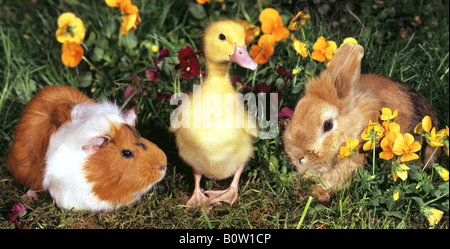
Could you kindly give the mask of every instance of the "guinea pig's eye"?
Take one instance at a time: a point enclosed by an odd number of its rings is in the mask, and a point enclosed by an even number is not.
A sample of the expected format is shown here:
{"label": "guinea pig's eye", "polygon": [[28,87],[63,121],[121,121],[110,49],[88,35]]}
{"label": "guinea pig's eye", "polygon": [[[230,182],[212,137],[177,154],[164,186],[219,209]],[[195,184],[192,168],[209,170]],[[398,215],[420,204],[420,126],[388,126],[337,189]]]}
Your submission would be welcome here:
{"label": "guinea pig's eye", "polygon": [[330,131],[333,127],[333,122],[332,120],[328,120],[324,122],[323,125],[323,131],[326,132]]}
{"label": "guinea pig's eye", "polygon": [[121,156],[126,159],[134,158],[134,156],[133,152],[127,149],[124,149],[120,151]]}
{"label": "guinea pig's eye", "polygon": [[219,37],[219,39],[223,41],[226,40],[226,36],[224,34],[220,34]]}

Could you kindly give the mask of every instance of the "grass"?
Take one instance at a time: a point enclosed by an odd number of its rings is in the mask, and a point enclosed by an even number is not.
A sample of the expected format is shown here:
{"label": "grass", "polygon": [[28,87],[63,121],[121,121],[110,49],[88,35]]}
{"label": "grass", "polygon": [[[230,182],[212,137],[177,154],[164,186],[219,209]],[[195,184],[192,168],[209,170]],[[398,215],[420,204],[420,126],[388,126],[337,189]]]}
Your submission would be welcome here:
{"label": "grass", "polygon": [[[17,225],[8,222],[13,204],[21,202],[28,208],[22,220],[27,228],[151,228],[174,229],[258,228],[279,229],[288,228],[319,229],[330,228],[397,229],[428,228],[428,222],[411,201],[390,206],[387,196],[391,196],[391,187],[388,183],[389,167],[376,159],[376,174],[384,177],[369,182],[364,177],[367,171],[361,170],[348,186],[336,192],[329,203],[308,202],[314,180],[295,173],[283,150],[281,136],[271,140],[258,140],[255,144],[255,156],[247,165],[241,178],[239,200],[232,206],[225,204],[216,207],[207,215],[197,210],[186,210],[183,205],[189,198],[193,189],[193,178],[190,168],[181,161],[176,150],[173,135],[167,131],[167,119],[173,109],[167,102],[155,102],[154,93],[159,92],[173,92],[174,86],[181,86],[188,91],[197,79],[182,80],[169,62],[176,62],[176,52],[189,44],[197,50],[201,48],[200,39],[201,30],[209,21],[221,17],[241,18],[258,25],[258,13],[265,7],[274,7],[280,12],[286,25],[297,10],[305,10],[313,16],[304,27],[305,37],[311,44],[321,35],[339,44],[345,37],[354,36],[365,49],[365,56],[362,63],[362,73],[372,73],[390,76],[409,83],[429,100],[437,111],[441,129],[449,124],[449,103],[448,2],[435,1],[427,2],[390,1],[382,4],[371,1],[366,3],[333,1],[263,1],[232,1],[207,3],[201,8],[193,1],[133,1],[140,9],[142,22],[129,38],[124,39],[117,31],[119,24],[118,14],[101,2],[79,1],[40,1],[36,4],[26,1],[0,0],[0,223],[0,228],[14,229]],[[95,99],[109,98],[124,104],[123,90],[132,83],[132,75],[144,76],[144,71],[152,65],[150,57],[156,55],[147,48],[147,44],[156,44],[160,49],[169,48],[171,55],[161,71],[161,81],[150,87],[147,81],[148,98],[142,96],[133,103],[141,105],[137,128],[143,136],[156,143],[167,154],[169,165],[167,175],[139,202],[109,213],[96,213],[63,210],[57,207],[50,197],[40,192],[38,202],[20,198],[27,192],[27,187],[16,182],[6,168],[6,157],[12,141],[14,128],[26,103],[44,85],[64,84],[76,87]],[[69,10],[82,18],[88,29],[84,44],[86,60],[72,70],[63,66],[60,59],[61,48],[54,35],[58,15]],[[263,82],[276,90],[281,78],[275,71],[279,65],[291,70],[296,66],[298,57],[292,49],[290,38],[276,44],[275,51],[268,64],[261,67],[256,74],[232,66],[235,73],[248,85]],[[283,106],[294,108],[308,76],[305,70],[296,77],[297,88],[293,90],[291,78],[286,90],[281,92]],[[442,183],[434,172],[428,172],[433,192],[422,193],[426,201],[433,198],[430,193],[436,193]],[[202,179],[204,189],[222,189],[227,187],[231,180],[216,181]],[[445,211],[443,218],[435,228],[448,228],[448,196],[437,205]],[[109,57],[93,61],[94,50],[101,50]],[[442,156],[439,163],[448,169],[448,157]],[[317,64],[310,74],[317,74],[325,65]],[[96,66],[91,71],[89,63]],[[372,164],[366,167],[371,172]]]}

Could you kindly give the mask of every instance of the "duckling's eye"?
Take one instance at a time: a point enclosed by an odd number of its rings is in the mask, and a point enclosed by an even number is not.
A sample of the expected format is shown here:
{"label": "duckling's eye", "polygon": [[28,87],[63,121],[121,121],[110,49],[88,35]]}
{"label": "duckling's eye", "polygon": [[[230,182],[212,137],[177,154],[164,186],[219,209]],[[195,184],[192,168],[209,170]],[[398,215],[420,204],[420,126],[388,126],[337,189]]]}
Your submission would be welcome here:
{"label": "duckling's eye", "polygon": [[220,34],[219,37],[219,39],[223,41],[226,40],[226,36],[224,34]]}

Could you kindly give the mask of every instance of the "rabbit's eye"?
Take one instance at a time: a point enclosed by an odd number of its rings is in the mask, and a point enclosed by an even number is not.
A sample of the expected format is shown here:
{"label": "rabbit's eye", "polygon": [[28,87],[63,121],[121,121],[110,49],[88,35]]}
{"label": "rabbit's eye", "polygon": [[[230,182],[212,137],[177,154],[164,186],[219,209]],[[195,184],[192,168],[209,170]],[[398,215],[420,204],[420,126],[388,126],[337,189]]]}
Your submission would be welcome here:
{"label": "rabbit's eye", "polygon": [[332,120],[328,120],[324,122],[323,127],[323,131],[326,132],[330,131],[333,127],[333,123]]}
{"label": "rabbit's eye", "polygon": [[124,149],[120,151],[121,156],[126,159],[134,158],[134,156],[133,152],[127,149]]}

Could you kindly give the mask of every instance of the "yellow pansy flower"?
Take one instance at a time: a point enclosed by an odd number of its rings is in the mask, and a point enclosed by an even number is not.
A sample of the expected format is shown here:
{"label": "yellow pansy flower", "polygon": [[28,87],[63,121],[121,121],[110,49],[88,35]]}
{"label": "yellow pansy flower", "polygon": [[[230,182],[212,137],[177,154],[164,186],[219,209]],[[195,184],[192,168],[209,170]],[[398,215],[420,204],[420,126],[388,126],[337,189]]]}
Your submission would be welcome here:
{"label": "yellow pansy flower", "polygon": [[295,51],[296,51],[298,55],[301,55],[303,59],[307,57],[308,55],[308,49],[306,47],[306,43],[302,42],[303,41],[298,40],[294,37],[292,37],[293,43],[293,47]]}
{"label": "yellow pansy flower", "polygon": [[422,122],[417,125],[414,130],[414,132],[420,134],[422,129],[424,131],[429,133],[432,127],[432,122],[430,116],[425,116],[422,121]]}
{"label": "yellow pansy flower", "polygon": [[393,122],[385,121],[382,124],[382,126],[385,130],[384,134],[386,135],[387,134],[391,132],[398,133],[400,132],[400,125],[394,121]]}
{"label": "yellow pansy flower", "polygon": [[[293,18],[292,18],[288,26],[288,29],[292,31],[300,29],[306,22],[308,20],[312,17],[311,16],[307,14],[303,13],[303,11],[301,11],[297,13],[297,15]],[[297,19],[300,18],[300,20]]]}
{"label": "yellow pansy flower", "polygon": [[[371,120],[370,119],[368,128],[365,129],[361,135],[361,138],[365,140],[369,140],[363,145],[363,149],[366,151],[367,151],[374,148],[377,140],[381,139],[383,136],[385,130],[380,124],[371,122]],[[375,144],[373,142],[372,138],[374,135],[376,139]],[[372,132],[373,130],[373,134]]]}
{"label": "yellow pansy flower", "polygon": [[399,195],[400,191],[397,189],[395,189],[394,192],[393,196],[393,200],[396,201],[399,199]]}
{"label": "yellow pansy flower", "polygon": [[341,45],[341,46],[348,43],[354,45],[355,47],[358,43],[356,39],[352,37],[349,37],[344,39],[342,44]]}
{"label": "yellow pansy flower", "polygon": [[430,146],[435,147],[440,147],[444,145],[444,144],[441,143],[442,137],[443,139],[442,133],[436,133],[435,128],[433,127],[430,132],[430,136],[427,136],[427,142]]}
{"label": "yellow pansy flower", "polygon": [[392,173],[393,174],[394,182],[399,178],[403,180],[404,182],[408,177],[408,173],[407,171],[411,169],[406,165],[407,164],[401,163],[397,166],[395,166],[395,168]]}
{"label": "yellow pansy flower", "polygon": [[359,142],[359,140],[358,139],[354,139],[348,138],[346,142],[346,145],[341,147],[340,149],[340,153],[338,156],[338,158],[342,160],[343,159],[349,156],[350,156],[354,149],[358,146]]}
{"label": "yellow pansy flower", "polygon": [[448,181],[449,179],[449,171],[446,169],[440,166],[436,166],[434,167],[438,173],[444,181]]}
{"label": "yellow pansy flower", "polygon": [[65,12],[59,16],[57,22],[58,28],[56,31],[56,37],[57,41],[61,43],[70,42],[74,42],[80,44],[83,42],[85,35],[85,28],[83,23],[81,19],[75,16],[75,14],[69,12]]}
{"label": "yellow pansy flower", "polygon": [[393,148],[395,140],[398,137],[396,136],[401,136],[401,134],[397,132],[390,132],[381,140],[380,145],[383,150],[384,151],[380,152],[379,157],[385,160],[389,160],[393,158],[394,156]]}
{"label": "yellow pansy flower", "polygon": [[382,109],[382,113],[380,117],[380,119],[384,121],[388,121],[393,120],[395,122],[397,119],[398,115],[398,111],[396,110],[395,109],[393,113],[391,110],[391,109],[383,107]]}
{"label": "yellow pansy flower", "polygon": [[433,208],[426,210],[430,213],[427,216],[427,218],[429,222],[429,226],[437,225],[441,219],[443,215],[443,212],[437,209]]}

